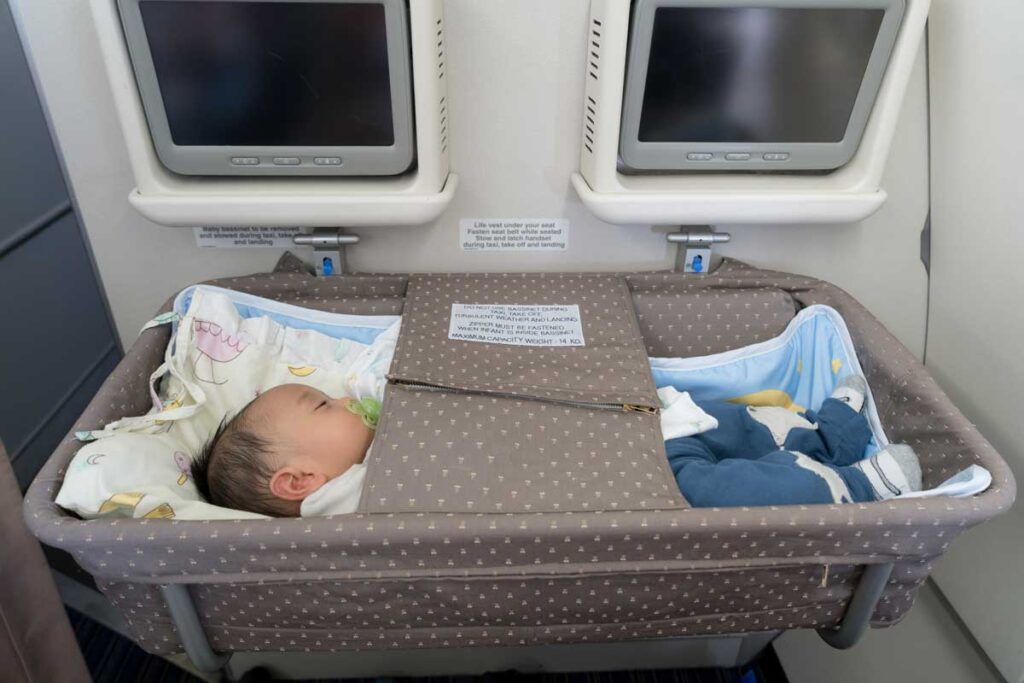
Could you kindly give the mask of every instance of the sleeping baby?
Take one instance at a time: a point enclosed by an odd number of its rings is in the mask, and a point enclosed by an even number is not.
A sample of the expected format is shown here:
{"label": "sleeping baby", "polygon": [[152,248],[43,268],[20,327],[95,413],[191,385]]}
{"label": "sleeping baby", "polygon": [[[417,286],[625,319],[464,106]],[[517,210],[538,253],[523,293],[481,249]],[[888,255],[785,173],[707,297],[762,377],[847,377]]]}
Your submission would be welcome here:
{"label": "sleeping baby", "polygon": [[380,406],[374,399],[331,398],[315,388],[298,384],[284,384],[262,393],[234,417],[224,421],[193,463],[191,471],[193,479],[203,496],[214,505],[277,517],[305,517],[354,512],[358,504],[365,475],[365,460],[375,433]]}
{"label": "sleeping baby", "polygon": [[[893,445],[864,460],[872,434],[862,411],[868,388],[861,377],[846,377],[818,411],[801,414],[777,407],[756,408],[725,402],[693,402],[688,395],[667,387],[658,391],[663,401],[661,424],[669,462],[682,493],[694,507],[866,502],[890,498],[922,488],[919,460],[909,447]],[[315,516],[355,512],[365,476],[365,461],[373,440],[380,406],[374,399],[332,398],[312,387],[285,383],[262,394],[231,419],[224,421],[192,466],[193,479],[207,500],[216,505],[278,517]]]}

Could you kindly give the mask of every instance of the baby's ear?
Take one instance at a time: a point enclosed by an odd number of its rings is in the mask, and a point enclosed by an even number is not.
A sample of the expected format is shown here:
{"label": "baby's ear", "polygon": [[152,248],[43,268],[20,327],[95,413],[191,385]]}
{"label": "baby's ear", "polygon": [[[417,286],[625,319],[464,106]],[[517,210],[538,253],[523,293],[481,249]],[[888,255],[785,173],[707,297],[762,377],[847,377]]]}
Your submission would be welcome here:
{"label": "baby's ear", "polygon": [[323,476],[304,471],[300,468],[291,465],[287,465],[277,470],[272,476],[269,483],[271,493],[278,498],[291,501],[301,501],[307,497],[323,485]]}

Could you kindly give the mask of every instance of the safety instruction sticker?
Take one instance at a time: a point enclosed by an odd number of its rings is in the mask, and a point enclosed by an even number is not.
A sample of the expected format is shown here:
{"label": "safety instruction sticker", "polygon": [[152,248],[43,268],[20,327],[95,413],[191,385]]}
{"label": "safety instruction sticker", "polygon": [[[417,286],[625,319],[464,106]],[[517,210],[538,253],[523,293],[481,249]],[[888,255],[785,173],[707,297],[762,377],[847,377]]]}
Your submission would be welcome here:
{"label": "safety instruction sticker", "polygon": [[460,245],[463,251],[563,251],[567,249],[569,237],[569,219],[477,219],[467,218],[460,221]]}
{"label": "safety instruction sticker", "polygon": [[194,231],[197,246],[204,248],[287,248],[293,246],[292,238],[302,232],[299,228],[233,227],[195,227]]}
{"label": "safety instruction sticker", "polygon": [[579,305],[481,305],[452,303],[449,336],[451,340],[524,346],[543,346],[552,347],[585,346]]}

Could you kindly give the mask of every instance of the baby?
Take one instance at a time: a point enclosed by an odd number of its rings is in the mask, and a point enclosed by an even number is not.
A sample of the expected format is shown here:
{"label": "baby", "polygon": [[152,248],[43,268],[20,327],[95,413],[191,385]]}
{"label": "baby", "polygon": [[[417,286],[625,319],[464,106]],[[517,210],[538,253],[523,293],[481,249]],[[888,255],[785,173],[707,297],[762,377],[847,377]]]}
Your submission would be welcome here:
{"label": "baby", "polygon": [[[893,445],[864,460],[872,434],[862,410],[868,390],[863,378],[853,376],[844,379],[819,411],[798,414],[783,408],[756,408],[718,401],[696,402],[668,387],[658,390],[664,404],[661,419],[669,463],[683,494],[694,507],[866,502],[890,498],[922,488],[919,460],[908,446]],[[355,512],[365,477],[365,461],[375,434],[380,404],[373,400],[334,399],[306,385],[285,384],[263,393],[233,418],[222,423],[192,466],[193,478],[204,497],[215,505],[277,517],[314,516]]]}
{"label": "baby", "polygon": [[332,398],[314,388],[298,384],[284,384],[264,392],[231,419],[224,421],[192,464],[192,477],[203,496],[214,505],[277,517],[314,516],[355,512],[365,474],[364,462],[374,437],[379,405],[371,399]]}

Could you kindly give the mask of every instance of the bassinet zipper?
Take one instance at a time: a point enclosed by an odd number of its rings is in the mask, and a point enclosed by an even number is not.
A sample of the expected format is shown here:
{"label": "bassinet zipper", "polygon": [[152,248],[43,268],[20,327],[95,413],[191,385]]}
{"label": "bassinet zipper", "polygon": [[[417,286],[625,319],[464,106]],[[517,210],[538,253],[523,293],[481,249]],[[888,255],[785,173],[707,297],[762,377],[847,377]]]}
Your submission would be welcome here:
{"label": "bassinet zipper", "polygon": [[620,410],[626,412],[637,412],[649,414],[656,414],[660,411],[654,407],[625,403],[608,403],[573,401],[572,400],[543,397],[525,396],[508,392],[497,392],[463,389],[441,385],[407,380],[391,379],[390,381],[395,384],[433,392],[455,392],[472,395],[498,397],[519,400],[531,400],[586,409]]}

